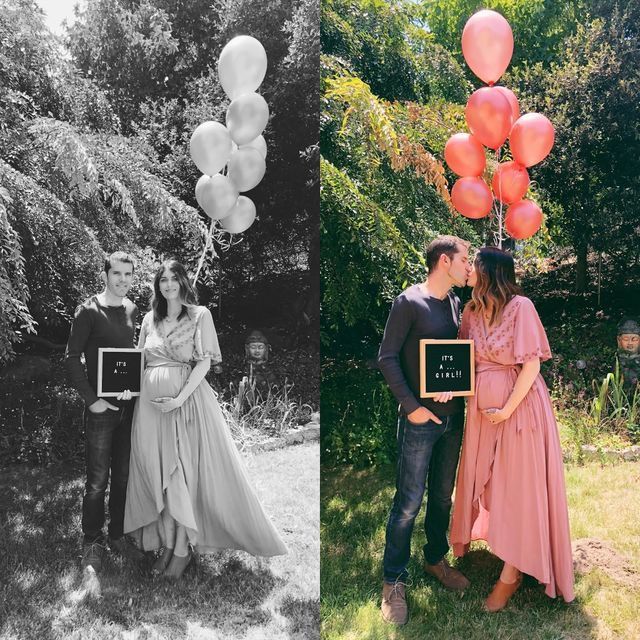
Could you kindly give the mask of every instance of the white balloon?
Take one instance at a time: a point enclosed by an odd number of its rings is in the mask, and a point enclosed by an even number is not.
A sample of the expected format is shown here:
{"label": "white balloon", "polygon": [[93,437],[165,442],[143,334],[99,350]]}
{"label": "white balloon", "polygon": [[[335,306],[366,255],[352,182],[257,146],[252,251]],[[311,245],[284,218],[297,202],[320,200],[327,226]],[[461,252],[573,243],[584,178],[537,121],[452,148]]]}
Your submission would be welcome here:
{"label": "white balloon", "polygon": [[263,45],[256,39],[250,36],[244,35],[234,38],[226,44],[221,53],[218,62],[218,69],[220,84],[229,98],[233,100],[240,95],[255,91],[260,85],[265,77],[267,66],[267,56]]}
{"label": "white balloon", "polygon": [[257,149],[250,147],[242,147],[232,154],[228,167],[228,176],[237,188],[239,192],[245,192],[252,189],[260,183],[266,171],[266,162]]}
{"label": "white balloon", "polygon": [[212,177],[205,175],[201,176],[196,185],[195,192],[196,200],[200,206],[210,218],[216,220],[224,218],[230,214],[238,198],[238,191],[232,181],[226,176],[217,174]]}
{"label": "white balloon", "polygon": [[227,163],[231,155],[232,140],[226,127],[218,122],[208,121],[199,125],[192,134],[190,141],[190,154],[195,164],[203,174],[211,176],[219,172]]}
{"label": "white balloon", "polygon": [[261,135],[256,138],[250,142],[242,146],[241,148],[245,148],[250,147],[257,149],[261,154],[264,159],[266,159],[267,151],[267,145],[264,137]]}
{"label": "white balloon", "polygon": [[223,228],[229,232],[235,234],[244,232],[252,225],[256,217],[256,208],[252,200],[245,196],[239,196],[235,205],[232,209],[229,215],[224,218],[220,223]]}
{"label": "white balloon", "polygon": [[255,93],[248,93],[240,96],[232,101],[227,109],[226,118],[226,122],[230,136],[234,142],[241,146],[249,143],[259,136],[265,128],[268,122],[269,116],[269,109],[267,104],[263,97]]}

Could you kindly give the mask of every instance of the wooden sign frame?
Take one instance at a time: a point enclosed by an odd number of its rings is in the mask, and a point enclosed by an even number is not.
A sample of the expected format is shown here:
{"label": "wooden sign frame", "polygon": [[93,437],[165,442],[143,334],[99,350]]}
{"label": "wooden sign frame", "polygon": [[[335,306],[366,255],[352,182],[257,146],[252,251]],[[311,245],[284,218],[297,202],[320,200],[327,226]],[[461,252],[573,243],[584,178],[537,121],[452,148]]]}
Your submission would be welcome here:
{"label": "wooden sign frame", "polygon": [[[475,393],[475,373],[474,344],[474,340],[449,340],[427,339],[422,339],[419,341],[420,357],[420,398],[431,398],[437,396],[443,391],[452,391],[452,396],[473,396]],[[465,344],[469,346],[469,373],[470,380],[469,387],[463,390],[443,389],[442,391],[428,392],[427,390],[426,367],[428,346],[431,344],[443,345],[450,344],[458,345]]]}
{"label": "wooden sign frame", "polygon": [[117,397],[120,393],[127,389],[122,389],[118,391],[104,391],[103,388],[105,379],[104,372],[104,353],[122,353],[124,359],[128,359],[132,353],[139,354],[140,358],[140,390],[131,392],[131,396],[140,396],[140,391],[142,387],[142,379],[144,371],[144,350],[132,348],[107,348],[103,347],[98,349],[98,363],[97,394],[98,397]]}

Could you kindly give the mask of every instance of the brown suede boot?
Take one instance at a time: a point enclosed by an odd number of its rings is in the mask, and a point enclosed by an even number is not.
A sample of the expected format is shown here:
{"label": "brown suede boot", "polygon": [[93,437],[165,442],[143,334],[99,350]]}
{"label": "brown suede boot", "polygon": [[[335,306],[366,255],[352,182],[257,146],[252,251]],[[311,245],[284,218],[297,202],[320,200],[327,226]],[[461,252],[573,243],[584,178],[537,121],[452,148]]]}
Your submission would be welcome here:
{"label": "brown suede boot", "polygon": [[513,594],[518,590],[522,582],[522,574],[521,572],[514,583],[506,583],[499,579],[491,593],[485,601],[485,609],[490,612],[496,612],[504,608]]}
{"label": "brown suede boot", "polygon": [[445,558],[444,558],[437,563],[433,565],[425,563],[424,568],[425,573],[434,576],[442,585],[451,590],[462,591],[469,587],[470,583],[468,579],[459,571],[449,565]]}
{"label": "brown suede boot", "polygon": [[408,619],[408,613],[405,590],[405,584],[401,582],[389,583],[385,581],[383,585],[382,603],[381,608],[383,619],[388,622],[397,625],[405,625]]}

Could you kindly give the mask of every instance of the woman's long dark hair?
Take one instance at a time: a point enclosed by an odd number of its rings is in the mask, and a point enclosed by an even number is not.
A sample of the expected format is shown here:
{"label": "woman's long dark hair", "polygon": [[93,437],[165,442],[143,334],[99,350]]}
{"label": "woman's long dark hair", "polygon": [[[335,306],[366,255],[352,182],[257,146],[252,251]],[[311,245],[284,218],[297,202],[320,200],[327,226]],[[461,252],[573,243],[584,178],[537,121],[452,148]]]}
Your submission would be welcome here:
{"label": "woman's long dark hair", "polygon": [[472,299],[469,303],[471,311],[485,313],[490,309],[491,313],[489,324],[493,324],[500,319],[505,306],[514,296],[523,293],[516,282],[514,261],[511,254],[495,247],[483,247],[477,253],[474,264],[477,276],[477,281],[472,291]]}
{"label": "woman's long dark hair", "polygon": [[183,305],[178,318],[182,318],[187,312],[186,304],[193,305],[197,304],[197,296],[190,282],[186,269],[181,263],[174,259],[170,259],[163,262],[156,272],[154,277],[153,286],[154,293],[151,303],[151,307],[154,313],[154,323],[157,324],[167,317],[167,301],[160,291],[159,284],[166,268],[177,277],[180,289],[180,297]]}

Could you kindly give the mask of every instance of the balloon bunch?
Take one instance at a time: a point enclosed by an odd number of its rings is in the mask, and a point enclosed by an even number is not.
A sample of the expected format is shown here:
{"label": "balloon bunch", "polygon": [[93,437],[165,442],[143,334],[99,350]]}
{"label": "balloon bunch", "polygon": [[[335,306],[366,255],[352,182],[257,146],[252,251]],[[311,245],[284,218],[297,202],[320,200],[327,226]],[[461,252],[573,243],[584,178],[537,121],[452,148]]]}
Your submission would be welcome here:
{"label": "balloon bunch", "polygon": [[234,38],[224,46],[218,61],[219,80],[223,89],[231,101],[226,112],[226,125],[213,121],[204,122],[195,129],[190,140],[190,156],[202,174],[195,187],[195,196],[199,205],[212,220],[212,227],[217,220],[224,231],[234,234],[244,232],[252,225],[256,217],[256,208],[251,199],[239,194],[257,187],[266,172],[266,143],[262,134],[269,119],[269,108],[263,97],[255,92],[265,77],[267,66],[267,56],[264,48],[258,40],[250,36],[242,35]]}
{"label": "balloon bunch", "polygon": [[[465,60],[475,75],[488,85],[477,90],[470,96],[465,109],[465,118],[471,133],[459,133],[450,137],[445,146],[444,155],[449,168],[460,177],[451,190],[452,203],[457,211],[468,218],[477,219],[487,216],[494,205],[494,196],[500,205],[495,207],[498,220],[498,245],[502,244],[503,204],[508,206],[504,223],[507,233],[514,239],[529,238],[539,230],[542,222],[542,211],[536,203],[524,198],[530,183],[527,168],[540,162],[548,155],[554,143],[554,127],[546,117],[537,113],[520,114],[518,99],[509,88],[494,85],[505,71],[512,57],[514,43],[511,27],[505,18],[495,11],[481,10],[469,18],[462,33],[462,49]],[[513,160],[497,164],[490,188],[482,178],[486,164],[485,146],[495,151],[498,163],[502,146],[508,138]]]}

